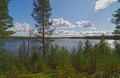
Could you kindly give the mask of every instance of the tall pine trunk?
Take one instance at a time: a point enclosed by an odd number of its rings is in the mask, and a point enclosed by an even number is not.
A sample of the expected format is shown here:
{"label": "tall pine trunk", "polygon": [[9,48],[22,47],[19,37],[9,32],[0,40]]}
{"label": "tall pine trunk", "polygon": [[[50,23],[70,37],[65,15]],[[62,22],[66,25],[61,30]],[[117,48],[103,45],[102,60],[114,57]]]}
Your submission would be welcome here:
{"label": "tall pine trunk", "polygon": [[[45,31],[44,26],[45,26],[43,21],[43,57],[45,60]],[[44,17],[43,15],[43,19],[44,21]]]}
{"label": "tall pine trunk", "polygon": [[49,32],[45,30],[48,30],[48,28],[44,28],[47,27],[51,28],[49,27],[52,25],[50,21],[49,20],[51,14],[50,10],[51,12],[51,9],[50,5],[49,0],[33,0],[33,11],[32,16],[33,18],[36,22],[36,24],[35,24],[38,29],[39,32],[37,32],[41,35],[40,33],[42,33],[42,42],[43,46],[42,44],[43,50],[43,58],[45,59],[46,54],[45,49],[45,36],[46,32]]}

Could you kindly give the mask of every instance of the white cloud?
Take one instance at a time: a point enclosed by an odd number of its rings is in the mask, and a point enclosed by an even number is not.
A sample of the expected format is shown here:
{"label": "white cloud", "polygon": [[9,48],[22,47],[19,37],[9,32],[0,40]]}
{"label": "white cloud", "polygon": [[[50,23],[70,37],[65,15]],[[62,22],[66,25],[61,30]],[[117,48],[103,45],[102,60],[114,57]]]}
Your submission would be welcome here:
{"label": "white cloud", "polygon": [[[61,37],[78,37],[89,36],[100,35],[104,33],[106,35],[112,35],[111,32],[112,31],[100,31],[96,30],[96,28],[95,27],[91,27],[89,31],[77,31],[76,28],[70,29],[71,30],[67,29],[68,30],[64,29],[56,29],[53,33],[52,35],[46,35],[46,36]],[[25,23],[15,23],[15,25],[11,28],[8,30],[12,30],[16,32],[16,33],[12,35],[14,36],[29,36],[30,35],[30,31],[28,30],[32,30],[31,26],[29,24]],[[82,22],[77,22],[77,24],[81,27],[85,27],[83,28],[88,27],[94,25],[91,21],[80,21]],[[63,23],[64,21],[65,20],[61,20],[61,22],[60,21],[60,20],[57,22],[53,23],[58,26],[62,27],[61,23],[62,23],[63,24],[66,26],[67,24],[69,29],[70,28],[72,27],[70,25],[69,22],[65,23]],[[35,30],[31,33],[34,33],[31,35],[33,35],[37,34],[37,30]],[[60,22],[60,23],[59,25],[59,21]],[[74,26],[73,24],[72,26]]]}
{"label": "white cloud", "polygon": [[95,13],[96,12],[98,11],[106,8],[111,4],[117,1],[118,0],[100,0],[96,1],[94,9]]}
{"label": "white cloud", "polygon": [[12,35],[14,36],[28,36],[30,32],[30,30],[32,30],[30,25],[26,23],[17,23],[19,22],[15,23],[13,27],[8,29],[9,30],[11,30],[15,32],[16,33]]}
{"label": "white cloud", "polygon": [[71,23],[67,20],[62,19],[64,18],[60,18],[58,19],[53,19],[52,22],[53,23],[52,26],[55,27],[59,27],[68,28],[72,28],[77,27]]}
{"label": "white cloud", "polygon": [[18,23],[18,22],[14,25],[13,29],[16,31],[19,31],[30,32],[28,31],[32,28],[31,27],[29,24],[25,23]]}
{"label": "white cloud", "polygon": [[78,37],[83,36],[83,35],[79,33],[79,32],[75,30],[70,30],[72,31],[68,30],[56,30],[53,34],[52,36],[57,37]]}
{"label": "white cloud", "polygon": [[114,31],[105,30],[107,31],[94,30],[95,31],[88,30],[90,31],[82,31],[70,30],[72,31],[68,30],[55,30],[55,32],[51,35],[54,37],[78,37],[91,36],[99,36],[103,34],[106,35],[112,35],[112,32]]}
{"label": "white cloud", "polygon": [[87,20],[88,21],[80,21],[76,22],[77,26],[83,28],[90,27],[88,26],[93,26],[94,25],[91,21]]}
{"label": "white cloud", "polygon": [[112,47],[110,48],[115,48],[115,43],[114,45],[115,41],[116,40],[105,40],[106,43],[107,41],[108,46]]}
{"label": "white cloud", "polygon": [[92,31],[95,31],[96,29],[97,28],[93,27],[89,29]]}

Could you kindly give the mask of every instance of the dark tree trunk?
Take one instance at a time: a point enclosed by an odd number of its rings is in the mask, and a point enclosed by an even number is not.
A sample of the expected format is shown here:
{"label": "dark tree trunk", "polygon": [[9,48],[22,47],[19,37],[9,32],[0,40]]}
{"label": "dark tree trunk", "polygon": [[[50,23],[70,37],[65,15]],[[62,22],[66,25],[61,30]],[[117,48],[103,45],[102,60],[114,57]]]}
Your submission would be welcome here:
{"label": "dark tree trunk", "polygon": [[42,10],[42,15],[43,13],[42,17],[43,25],[42,24],[43,30],[43,59],[45,59],[45,30],[44,26],[45,28],[44,17],[44,6],[41,7],[43,7]]}
{"label": "dark tree trunk", "polygon": [[44,31],[45,33],[44,26],[44,22],[43,24],[43,57],[45,60],[45,36]]}

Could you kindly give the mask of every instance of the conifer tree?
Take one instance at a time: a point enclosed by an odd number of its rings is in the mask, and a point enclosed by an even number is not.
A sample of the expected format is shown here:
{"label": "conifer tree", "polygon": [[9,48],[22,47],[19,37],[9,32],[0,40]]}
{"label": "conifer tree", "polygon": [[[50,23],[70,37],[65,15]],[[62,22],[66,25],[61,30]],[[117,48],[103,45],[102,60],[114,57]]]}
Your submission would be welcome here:
{"label": "conifer tree", "polygon": [[112,20],[113,23],[117,25],[116,26],[114,33],[116,35],[120,35],[120,7],[117,11],[116,9],[116,14],[113,14],[113,18],[114,17]]}
{"label": "conifer tree", "polygon": [[51,13],[51,9],[52,11],[49,0],[33,0],[33,9],[32,16],[33,18],[36,22],[35,26],[38,28],[38,32],[41,36],[42,35],[43,40],[42,38],[43,44],[43,58],[45,58],[45,34],[50,34],[54,31],[52,30],[50,30],[51,22],[49,20]]}
{"label": "conifer tree", "polygon": [[87,53],[91,51],[91,49],[92,45],[90,43],[88,39],[87,39],[85,43],[84,52]]}
{"label": "conifer tree", "polygon": [[10,0],[0,0],[0,39],[3,38],[4,38],[14,33],[11,31],[6,30],[8,29],[8,28],[13,26],[13,24],[12,20],[13,20],[11,16],[9,14],[8,7]]}
{"label": "conifer tree", "polygon": [[[113,14],[114,19],[113,17],[112,21],[116,26],[114,32],[114,33],[117,38],[114,39],[116,40],[115,47],[116,52],[120,54],[120,47],[119,40],[116,39],[119,39],[120,33],[120,8],[118,8],[115,12],[117,13]],[[119,1],[120,3],[120,0]],[[117,37],[117,36],[118,36],[119,37]]]}

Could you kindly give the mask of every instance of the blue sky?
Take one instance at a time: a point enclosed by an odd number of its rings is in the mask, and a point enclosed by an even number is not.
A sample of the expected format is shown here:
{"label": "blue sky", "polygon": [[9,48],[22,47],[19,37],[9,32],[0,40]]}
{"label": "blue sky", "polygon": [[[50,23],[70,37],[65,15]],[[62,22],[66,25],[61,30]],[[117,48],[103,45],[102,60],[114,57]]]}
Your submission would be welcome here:
{"label": "blue sky", "polygon": [[[98,30],[114,30],[115,26],[115,25],[110,22],[111,17],[112,19],[112,14],[114,14],[114,11],[120,7],[120,3],[115,0],[109,0],[112,2],[108,4],[104,5],[103,4],[104,8],[95,10],[96,2],[99,1],[99,2],[102,1],[110,1],[108,0],[50,0],[52,8],[52,14],[50,19],[58,19],[63,18],[61,19],[66,20],[70,22],[71,24],[76,25],[76,22],[84,21],[88,21],[88,20],[92,22],[95,25],[91,27],[94,27]],[[34,23],[35,23],[31,16],[33,6],[32,5],[32,1],[34,0],[12,0],[9,5],[9,10],[10,14],[13,18],[14,19],[14,23],[17,22],[23,23],[27,23],[31,25],[34,29]],[[85,30],[89,30],[91,26],[89,27],[81,28],[77,26],[73,29],[79,31]],[[65,30],[72,30],[68,28],[68,29]],[[107,5],[109,6],[106,6]]]}

